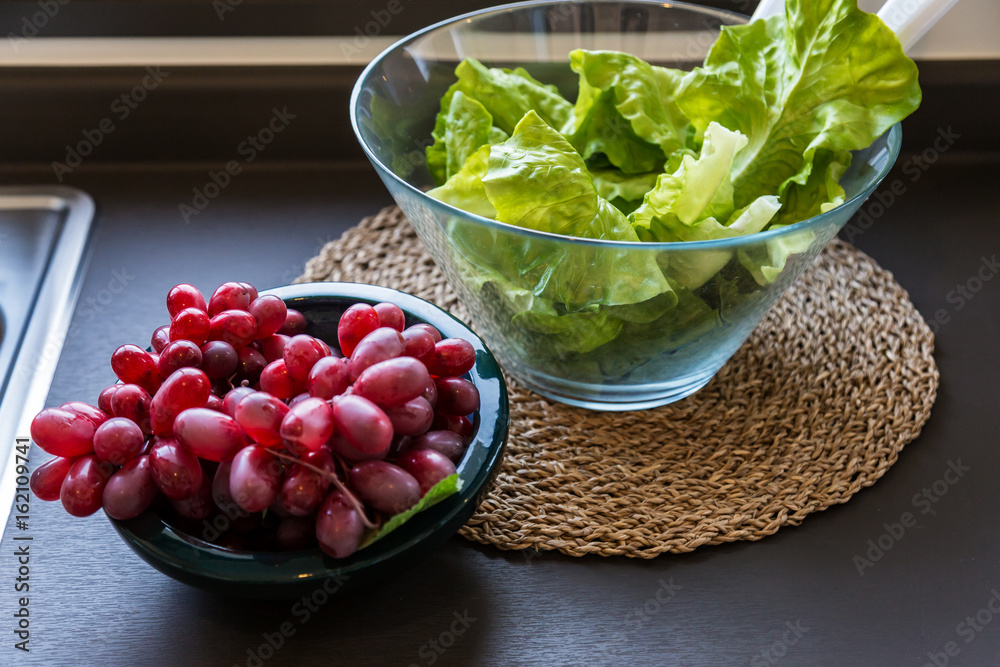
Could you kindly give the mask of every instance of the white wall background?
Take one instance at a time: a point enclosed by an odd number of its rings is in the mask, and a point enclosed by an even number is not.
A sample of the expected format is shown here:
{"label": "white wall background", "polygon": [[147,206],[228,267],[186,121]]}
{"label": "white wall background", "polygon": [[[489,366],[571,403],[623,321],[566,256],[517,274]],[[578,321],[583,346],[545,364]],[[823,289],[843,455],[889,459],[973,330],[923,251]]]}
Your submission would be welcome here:
{"label": "white wall background", "polygon": [[[923,38],[910,52],[911,58],[927,60],[982,59],[1000,59],[1000,0],[960,0]],[[859,7],[870,12],[876,11],[883,4],[883,0],[859,0]]]}

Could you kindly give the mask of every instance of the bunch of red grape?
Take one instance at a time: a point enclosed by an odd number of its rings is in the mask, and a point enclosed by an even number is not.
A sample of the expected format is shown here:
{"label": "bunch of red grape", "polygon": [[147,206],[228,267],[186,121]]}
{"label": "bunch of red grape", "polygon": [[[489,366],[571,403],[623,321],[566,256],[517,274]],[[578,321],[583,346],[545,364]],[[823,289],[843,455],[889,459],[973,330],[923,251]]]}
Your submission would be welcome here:
{"label": "bunch of red grape", "polygon": [[121,382],[102,390],[96,406],[75,401],[41,411],[31,422],[34,443],[56,457],[37,468],[31,476],[31,489],[41,500],[60,500],[70,515],[87,516],[102,508],[115,519],[134,519],[155,504],[185,526],[204,525],[220,545],[241,547],[249,543],[241,537],[266,527],[272,549],[299,549],[316,544],[335,559],[348,556],[358,548],[362,538],[392,516],[412,508],[436,484],[454,473],[473,432],[470,416],[480,408],[477,386],[463,378],[477,360],[473,345],[460,338],[445,339],[429,324],[406,326],[404,312],[393,303],[353,304],[340,318],[337,332],[339,351],[305,332],[307,319],[274,295],[259,296],[249,283],[228,282],[219,287],[207,302],[199,289],[183,283],[171,289],[166,299],[171,322],[153,332],[150,353],[130,343],[116,349],[110,365]]}

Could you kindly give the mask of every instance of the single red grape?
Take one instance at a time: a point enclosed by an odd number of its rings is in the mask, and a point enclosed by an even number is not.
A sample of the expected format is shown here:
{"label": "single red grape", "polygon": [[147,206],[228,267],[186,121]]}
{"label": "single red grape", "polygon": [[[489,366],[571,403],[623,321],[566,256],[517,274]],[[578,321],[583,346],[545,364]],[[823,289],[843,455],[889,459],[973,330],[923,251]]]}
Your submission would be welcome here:
{"label": "single red grape", "polygon": [[200,367],[210,379],[217,380],[231,377],[235,374],[239,365],[239,356],[235,348],[229,343],[219,340],[205,342],[201,347],[202,361]]}
{"label": "single red grape", "polygon": [[112,414],[111,400],[114,395],[122,385],[117,383],[110,386],[101,391],[98,400],[98,405],[99,409],[107,414]]}
{"label": "single red grape", "polygon": [[150,354],[135,345],[125,344],[116,349],[111,358],[112,369],[116,376],[124,383],[138,384],[152,394],[156,392],[162,381],[157,365]]}
{"label": "single red grape", "polygon": [[360,374],[353,386],[354,393],[368,399],[381,406],[398,406],[422,395],[430,378],[427,370],[423,363],[411,357],[398,357],[372,364]]}
{"label": "single red grape", "polygon": [[257,289],[251,284],[247,282],[240,282],[239,284],[246,288],[248,294],[249,300],[251,303],[258,298],[259,294]]}
{"label": "single red grape", "polygon": [[168,377],[159,391],[154,395],[150,404],[150,423],[153,434],[160,436],[167,436],[171,434],[174,421],[177,415],[185,409],[205,406],[210,392],[210,380],[202,370],[193,368],[181,368]]}
{"label": "single red grape", "polygon": [[248,311],[255,319],[257,326],[256,339],[265,339],[277,333],[284,325],[287,314],[287,308],[284,302],[278,297],[271,295],[266,295],[254,299],[248,307]]}
{"label": "single red grape", "polygon": [[104,509],[113,518],[123,520],[134,518],[143,513],[152,503],[159,493],[159,489],[154,481],[148,455],[143,455],[126,462],[107,482],[102,495]]}
{"label": "single red grape", "polygon": [[163,350],[170,341],[169,330],[170,332],[170,325],[163,325],[155,330],[151,337],[150,343],[154,352],[159,353]]}
{"label": "single red grape", "polygon": [[316,536],[322,550],[333,558],[344,558],[354,553],[357,549],[365,530],[362,519],[352,504],[344,497],[340,491],[334,491],[329,494],[320,507],[316,522]]}
{"label": "single red grape", "polygon": [[30,426],[30,434],[33,441],[46,452],[61,457],[77,457],[89,454],[93,451],[93,437],[97,427],[92,420],[78,413],[58,408],[48,408],[38,413],[33,419]]}
{"label": "single red grape", "polygon": [[419,501],[422,495],[419,483],[413,476],[401,468],[385,461],[369,461],[356,464],[350,471],[351,487],[356,490],[361,500],[378,511],[391,516],[409,509]]}
{"label": "single red grape", "polygon": [[435,381],[438,393],[437,411],[458,415],[467,415],[478,410],[480,406],[480,395],[477,387],[471,382],[463,378],[453,377],[437,377]]}
{"label": "single red grape", "polygon": [[282,439],[306,450],[315,451],[322,447],[332,435],[334,430],[333,411],[325,400],[308,396],[305,399],[290,407],[289,411],[282,420],[279,432]]}
{"label": "single red grape", "polygon": [[476,353],[471,343],[463,339],[457,338],[450,338],[438,342],[433,353],[427,361],[427,367],[430,373],[437,376],[459,376],[471,370],[475,364],[476,358]]}
{"label": "single red grape", "polygon": [[239,361],[237,372],[237,381],[245,380],[250,384],[258,384],[261,373],[268,363],[263,355],[258,351],[250,347],[244,347],[239,349],[237,353]]}
{"label": "single red grape", "polygon": [[341,352],[348,357],[352,356],[358,343],[373,331],[380,326],[378,314],[372,306],[365,304],[354,304],[343,313],[338,324],[338,339]]}
{"label": "single red grape", "polygon": [[209,340],[221,340],[231,344],[237,349],[250,343],[256,335],[256,321],[252,315],[244,310],[228,309],[216,314],[211,318]]}
{"label": "single red grape", "polygon": [[397,357],[403,354],[405,350],[405,344],[401,335],[398,331],[387,327],[380,327],[369,334],[357,344],[350,358],[349,367],[351,378],[356,380],[368,367],[380,362]]}
{"label": "single red grape", "polygon": [[437,451],[429,449],[417,449],[411,448],[401,454],[397,461],[398,466],[410,473],[419,483],[421,497],[440,481],[456,472],[456,468],[450,459]]}
{"label": "single red grape", "polygon": [[198,345],[203,345],[208,338],[211,330],[211,320],[205,311],[197,308],[186,308],[178,313],[171,322],[169,333],[170,341],[183,340],[188,340]]}
{"label": "single red grape", "polygon": [[277,496],[282,477],[282,471],[280,463],[274,455],[264,447],[251,445],[239,451],[233,459],[230,471],[230,493],[238,506],[246,512],[259,512],[271,506]]}
{"label": "single red grape", "polygon": [[283,358],[283,351],[284,347],[290,339],[290,337],[282,334],[275,334],[260,341],[261,347],[261,351],[264,356],[265,360],[269,363]]}
{"label": "single red grape", "polygon": [[207,306],[206,301],[202,293],[195,287],[189,284],[179,284],[172,288],[168,293],[166,302],[168,311],[171,318],[175,318],[178,313],[187,308],[195,308],[203,311],[207,311]]}
{"label": "single red grape", "polygon": [[430,428],[434,417],[434,410],[427,400],[420,395],[401,405],[384,408],[385,413],[391,421],[394,432],[398,435],[415,436],[423,434]]}
{"label": "single red grape", "polygon": [[391,421],[378,406],[366,398],[355,395],[344,395],[336,399],[333,406],[333,412],[336,431],[347,439],[353,447],[365,454],[374,454],[387,452],[392,440],[393,433]]}
{"label": "single red grape", "polygon": [[281,445],[281,437],[279,433],[282,421],[289,409],[283,402],[276,397],[264,392],[254,392],[240,400],[235,409],[235,418],[240,427],[249,438],[266,447]]}
{"label": "single red grape", "polygon": [[290,516],[307,516],[315,512],[323,500],[330,485],[329,481],[313,471],[296,464],[287,473],[279,491],[278,498],[281,505]]}
{"label": "single red grape", "polygon": [[59,499],[62,484],[74,461],[72,458],[55,457],[37,467],[31,474],[29,486],[32,493],[42,501],[53,501]]}
{"label": "single red grape", "polygon": [[301,334],[293,337],[286,343],[283,349],[283,359],[289,376],[297,382],[303,384],[307,383],[311,369],[319,360],[327,356],[321,342],[309,335]]}
{"label": "single red grape", "polygon": [[239,310],[246,311],[250,304],[250,293],[245,285],[237,282],[226,282],[218,287],[210,298],[208,306],[208,313],[210,317],[214,317],[223,311],[232,310]]}
{"label": "single red grape", "polygon": [[116,385],[120,388],[115,392],[111,399],[112,414],[117,417],[129,419],[138,425],[145,435],[152,433],[150,421],[150,409],[152,398],[146,390],[135,384]]}
{"label": "single red grape", "polygon": [[285,321],[277,333],[288,336],[292,336],[304,333],[308,327],[308,322],[302,313],[289,307],[287,310]]}
{"label": "single red grape", "polygon": [[175,438],[188,449],[202,459],[217,462],[229,460],[241,449],[247,445],[246,437],[234,419],[228,415],[205,408],[191,408],[181,412],[176,418],[173,428]]}
{"label": "single red grape", "polygon": [[201,348],[192,341],[181,339],[170,342],[160,354],[158,366],[161,377],[167,378],[175,371],[183,367],[198,367],[202,364],[203,358]]}
{"label": "single red grape", "polygon": [[321,359],[314,365],[310,372],[307,384],[311,395],[327,400],[344,393],[350,385],[350,378],[347,359],[329,356]]}
{"label": "single red grape", "polygon": [[416,327],[421,328],[428,332],[432,337],[435,343],[442,341],[442,335],[436,328],[431,325],[424,323],[420,323],[412,326]]}
{"label": "single red grape", "polygon": [[385,302],[376,304],[373,308],[376,312],[378,316],[380,326],[392,328],[401,332],[405,327],[405,315],[402,310],[397,305],[390,303]]}
{"label": "single red grape", "polygon": [[113,470],[110,465],[99,461],[95,456],[84,456],[74,461],[61,486],[60,493],[60,500],[68,513],[77,517],[85,517],[91,515],[101,508],[104,489]]}
{"label": "single red grape", "polygon": [[445,456],[457,464],[465,450],[465,443],[462,436],[452,431],[444,430],[428,431],[412,440],[411,449],[431,449]]}
{"label": "single red grape", "polygon": [[406,356],[413,357],[425,362],[433,352],[435,348],[435,340],[427,330],[419,326],[413,326],[403,330],[402,335],[404,342],[404,353]]}
{"label": "single red grape", "polygon": [[170,499],[182,499],[195,493],[200,487],[202,483],[203,471],[197,456],[173,438],[156,438],[150,450],[149,457],[152,475],[157,487]]}
{"label": "single red grape", "polygon": [[261,374],[260,381],[260,386],[262,390],[284,400],[291,398],[306,391],[305,385],[294,380],[289,374],[284,360],[278,360],[265,367]]}
{"label": "single red grape", "polygon": [[95,431],[93,442],[94,454],[101,460],[119,466],[136,457],[141,453],[145,443],[145,437],[139,426],[131,420],[121,417],[115,417],[108,420]]}

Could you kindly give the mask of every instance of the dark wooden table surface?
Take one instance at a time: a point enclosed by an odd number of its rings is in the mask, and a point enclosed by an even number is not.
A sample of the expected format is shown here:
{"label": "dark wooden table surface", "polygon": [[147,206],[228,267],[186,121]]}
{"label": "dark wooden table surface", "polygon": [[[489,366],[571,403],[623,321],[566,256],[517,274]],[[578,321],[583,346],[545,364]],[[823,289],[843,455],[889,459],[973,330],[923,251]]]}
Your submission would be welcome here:
{"label": "dark wooden table surface", "polygon": [[[176,583],[144,564],[119,540],[103,515],[74,520],[56,503],[31,503],[30,654],[14,649],[16,559],[9,526],[0,551],[0,664],[77,665],[678,665],[983,665],[1000,663],[1000,503],[997,485],[1000,357],[1000,193],[995,182],[1000,160],[955,153],[945,155],[923,172],[902,156],[881,191],[899,178],[905,192],[883,212],[865,207],[878,220],[852,240],[895,274],[923,314],[940,316],[936,357],[942,374],[938,402],[922,436],[908,447],[884,478],[849,501],[758,542],[725,545],[647,561],[543,554],[533,557],[481,547],[456,537],[406,572],[361,592],[335,597],[308,615],[293,612],[293,603],[232,601]],[[304,261],[362,217],[391,202],[367,163],[275,166],[245,171],[188,225],[177,210],[207,178],[208,168],[99,167],[79,169],[67,182],[91,192],[99,206],[95,249],[75,318],[78,331],[67,341],[48,403],[88,399],[113,380],[107,360],[118,343],[146,342],[152,329],[165,322],[164,294],[175,282],[188,281],[208,290],[228,279],[248,280],[263,288],[286,283],[300,274]],[[0,175],[8,183],[53,183],[51,171],[5,170]],[[905,512],[916,518],[911,527],[896,528]],[[33,465],[47,457],[36,450]]]}

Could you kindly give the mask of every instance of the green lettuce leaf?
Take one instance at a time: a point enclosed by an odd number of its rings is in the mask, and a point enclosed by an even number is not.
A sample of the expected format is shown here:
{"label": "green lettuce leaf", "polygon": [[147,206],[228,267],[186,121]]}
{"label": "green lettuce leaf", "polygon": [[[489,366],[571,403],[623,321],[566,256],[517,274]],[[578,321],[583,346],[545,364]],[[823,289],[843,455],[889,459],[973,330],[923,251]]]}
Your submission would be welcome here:
{"label": "green lettuce leaf", "polygon": [[510,140],[491,148],[488,173],[482,179],[488,197],[498,212],[498,220],[517,226],[552,233],[593,238],[605,236],[595,226],[603,222],[595,217],[598,206],[598,194],[584,162],[563,137],[531,110],[518,124]]}
{"label": "green lettuce leaf", "polygon": [[470,156],[461,170],[448,179],[445,184],[429,191],[428,195],[463,210],[488,218],[495,219],[497,212],[488,199],[482,180],[487,173],[490,153],[490,146],[483,146]]}
{"label": "green lettuce leaf", "polygon": [[409,520],[415,515],[428,509],[447,497],[461,491],[462,483],[457,473],[441,480],[430,489],[421,499],[418,503],[409,509],[393,516],[377,530],[373,529],[371,533],[365,536],[358,549],[366,547],[384,537],[398,528]]}
{"label": "green lettuce leaf", "polygon": [[661,169],[667,156],[685,147],[690,124],[673,100],[682,75],[679,71],[653,66],[633,56],[621,52],[576,50],[570,53],[571,68],[580,75],[580,90],[567,131],[570,140],[585,159],[599,153],[606,155],[610,163],[628,174]]}
{"label": "green lettuce leaf", "polygon": [[697,229],[700,223],[711,220],[713,227],[720,227],[719,220],[726,221],[735,210],[733,199],[734,190],[731,178],[731,170],[736,153],[748,143],[747,138],[738,132],[731,131],[718,124],[712,124],[706,131],[700,157],[684,156],[676,171],[660,175],[654,188],[646,195],[642,205],[631,217],[633,227],[650,232],[652,240],[663,242],[701,240],[711,237]]}
{"label": "green lettuce leaf", "polygon": [[432,136],[435,142],[426,149],[427,165],[436,183],[440,185],[462,168],[470,156],[483,145],[499,143],[507,139],[507,134],[493,126],[493,118],[480,102],[464,94],[454,84],[442,100],[442,108],[437,117]]}
{"label": "green lettuce leaf", "polygon": [[[658,170],[667,159],[659,147],[638,137],[624,118],[619,114],[614,105],[614,95],[609,90],[597,93],[583,115],[576,119],[568,138],[579,153],[585,158],[603,155],[611,165],[627,173],[639,173]],[[581,90],[581,100],[584,94]]]}
{"label": "green lettuce leaf", "polygon": [[474,59],[469,58],[462,61],[455,70],[458,80],[455,87],[466,95],[480,102],[492,117],[494,125],[509,135],[528,111],[534,111],[551,126],[562,128],[568,120],[572,111],[572,105],[562,97],[554,86],[542,84],[521,67],[513,70],[486,67]]}
{"label": "green lettuce leaf", "polygon": [[627,202],[641,202],[647,193],[655,187],[660,171],[635,174],[627,174],[617,169],[611,168],[591,170],[591,175],[599,196],[613,202],[618,198]]}
{"label": "green lettuce leaf", "polygon": [[846,193],[839,181],[850,165],[852,155],[847,151],[832,151],[820,148],[815,154],[814,163],[807,180],[804,184],[793,182],[789,183],[782,197],[782,209],[772,223],[772,227],[791,224],[801,221],[830,210],[844,203]]}
{"label": "green lettuce leaf", "polygon": [[562,314],[550,309],[548,313],[535,310],[518,311],[512,320],[515,325],[522,326],[532,331],[554,337],[553,345],[560,352],[566,351],[581,353],[587,353],[614,339],[621,332],[622,322],[600,307],[592,306],[584,310]]}
{"label": "green lettuce leaf", "polygon": [[[740,250],[739,255],[740,262],[751,274],[759,285],[765,286],[775,282],[781,274],[790,256],[796,254],[804,253],[810,248],[815,236],[813,232],[807,229],[792,232],[776,239],[769,240],[762,245],[752,246]],[[772,229],[779,229],[786,226],[772,226]]]}
{"label": "green lettuce leaf", "polygon": [[877,17],[859,10],[853,0],[787,0],[785,14],[739,26],[725,26],[702,66],[685,75],[676,94],[676,102],[693,124],[700,138],[713,121],[750,138],[748,144],[738,152],[732,172],[735,205],[741,208],[763,194],[773,194],[783,198],[791,184],[806,185],[821,149],[837,152],[838,162],[846,151],[862,149],[919,106],[920,94],[915,63],[906,57],[895,34]]}

